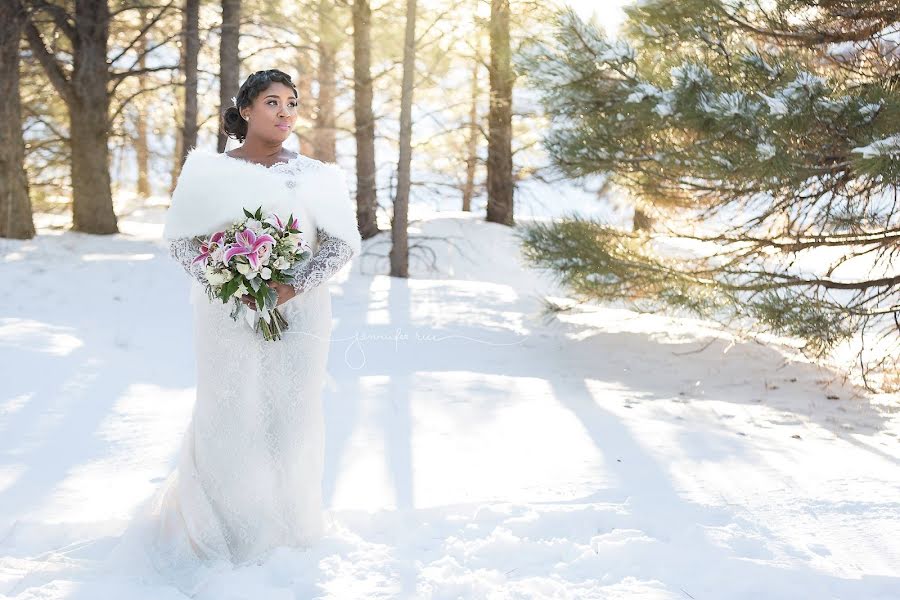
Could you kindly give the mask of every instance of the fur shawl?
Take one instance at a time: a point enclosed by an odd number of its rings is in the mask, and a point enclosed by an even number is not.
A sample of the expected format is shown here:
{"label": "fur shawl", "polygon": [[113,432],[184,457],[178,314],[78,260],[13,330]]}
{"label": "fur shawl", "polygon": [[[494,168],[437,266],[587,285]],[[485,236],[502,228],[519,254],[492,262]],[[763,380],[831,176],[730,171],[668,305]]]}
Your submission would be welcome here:
{"label": "fur shawl", "polygon": [[360,252],[361,242],[355,212],[346,181],[345,172],[337,164],[323,162],[301,155],[291,161],[291,165],[272,169],[205,149],[192,148],[187,157],[173,193],[170,207],[167,212],[163,235],[166,240],[211,234],[244,217],[243,207],[252,212],[262,204],[263,213],[277,213],[285,219],[292,211],[296,217],[302,214],[298,207],[305,209],[317,227],[348,243],[356,254]]}

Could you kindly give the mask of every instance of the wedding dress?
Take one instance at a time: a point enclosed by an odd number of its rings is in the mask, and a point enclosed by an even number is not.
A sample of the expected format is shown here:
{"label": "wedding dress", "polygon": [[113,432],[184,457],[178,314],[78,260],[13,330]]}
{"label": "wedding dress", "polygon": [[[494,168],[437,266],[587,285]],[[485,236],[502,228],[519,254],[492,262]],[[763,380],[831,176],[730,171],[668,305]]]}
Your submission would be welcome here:
{"label": "wedding dress", "polygon": [[[164,231],[172,255],[190,275],[197,377],[196,398],[190,423],[182,440],[177,466],[142,510],[134,533],[154,569],[185,591],[197,584],[198,568],[211,563],[238,565],[261,559],[277,546],[307,547],[323,535],[322,486],[324,455],[324,425],[321,393],[324,381],[331,329],[331,297],[326,281],[360,251],[360,237],[342,169],[301,155],[269,167],[217,153],[193,148],[187,158],[173,196]],[[261,205],[264,213],[297,216],[313,252],[292,283],[298,294],[278,307],[290,325],[280,341],[266,341],[241,318],[235,321],[230,317],[231,306],[207,297],[202,266],[190,264],[199,251],[197,236],[213,233]]]}

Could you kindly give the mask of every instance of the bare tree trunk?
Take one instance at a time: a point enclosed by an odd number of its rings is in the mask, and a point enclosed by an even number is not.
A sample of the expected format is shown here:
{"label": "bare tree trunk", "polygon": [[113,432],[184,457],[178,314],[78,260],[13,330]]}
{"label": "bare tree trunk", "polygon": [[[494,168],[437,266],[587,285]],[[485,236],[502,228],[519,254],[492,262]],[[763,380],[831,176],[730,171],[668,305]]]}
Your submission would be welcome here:
{"label": "bare tree trunk", "polygon": [[222,0],[222,18],[220,52],[220,109],[218,123],[219,132],[217,147],[218,152],[224,152],[227,141],[227,137],[222,126],[221,114],[232,104],[231,97],[236,95],[240,85],[240,61],[239,52],[241,0]]}
{"label": "bare tree trunk", "polygon": [[478,125],[478,104],[479,90],[478,77],[481,58],[480,53],[481,44],[479,35],[477,48],[473,63],[471,93],[471,101],[469,117],[469,135],[467,143],[466,176],[463,192],[462,210],[467,212],[471,211],[471,202],[474,195],[475,177],[477,162],[477,155],[478,139],[480,132]]}
{"label": "bare tree trunk", "polygon": [[187,151],[196,146],[198,133],[198,58],[200,46],[199,33],[199,12],[200,0],[186,0],[184,8],[183,33],[183,46],[184,92],[183,102],[184,106],[184,119],[179,149],[175,156],[180,157],[179,164],[183,164]]}
{"label": "bare tree trunk", "polygon": [[306,156],[315,156],[315,151],[312,139],[313,129],[308,125],[315,122],[315,107],[316,103],[312,96],[312,70],[309,61],[304,60],[303,67],[299,69],[300,73],[296,83],[299,97],[298,102],[298,114],[303,118],[304,124],[303,130],[299,132],[300,142],[300,153]]}
{"label": "bare tree trunk", "polygon": [[370,29],[371,9],[369,0],[354,0],[353,9],[354,73],[354,106],[356,146],[357,202],[357,219],[360,232],[363,239],[371,238],[379,232],[376,216],[377,199],[375,152],[375,122],[372,108],[373,90],[370,66]]}
{"label": "bare tree trunk", "polygon": [[[137,196],[147,199],[151,194],[148,172],[149,168],[149,152],[148,129],[147,125],[148,113],[140,100],[136,104],[136,124],[135,146],[137,173]],[[147,35],[143,35],[138,42],[138,47],[140,54],[138,65],[140,69],[146,68]],[[146,87],[144,78],[140,77],[138,81],[139,90],[143,91]]]}
{"label": "bare tree trunk", "polygon": [[[171,196],[176,188],[186,153],[184,150],[184,139],[183,135],[175,135],[175,145],[171,159],[170,180],[168,193]],[[179,123],[179,118],[183,116],[183,112],[177,102],[172,108],[172,122],[183,131],[184,129],[183,123]]]}
{"label": "bare tree trunk", "polygon": [[[76,0],[74,20],[57,10],[49,13],[71,42],[73,55],[71,76],[67,76],[66,70],[48,50],[34,22],[30,20],[26,23],[25,31],[32,51],[41,63],[51,83],[67,105],[70,123],[71,175],[73,194],[73,229],[87,233],[106,234],[118,232],[110,185],[108,137],[109,113],[109,68],[107,62],[107,50],[110,16],[107,0]],[[46,10],[42,3],[37,10]]]}
{"label": "bare tree trunk", "polygon": [[491,47],[490,80],[491,97],[489,115],[489,138],[488,142],[487,177],[488,200],[487,205],[487,221],[514,226],[511,135],[512,127],[512,94],[513,76],[510,64],[509,13],[509,0],[491,0],[490,33]]}
{"label": "bare tree trunk", "polygon": [[107,0],[75,0],[75,24],[78,42],[75,46],[74,70],[72,76],[73,99],[69,105],[70,127],[70,139],[72,155],[73,228],[78,231],[100,234],[118,233],[110,186],[108,137],[109,123],[109,71],[107,63],[107,50],[110,16]]}
{"label": "bare tree trunk", "polygon": [[414,78],[415,72],[415,52],[416,0],[407,0],[406,26],[403,59],[403,74],[402,81],[397,194],[393,204],[392,231],[392,245],[389,255],[391,276],[408,278],[408,213],[411,182],[411,116]]}
{"label": "bare tree trunk", "polygon": [[314,135],[314,158],[327,162],[336,162],[335,116],[337,35],[335,29],[333,2],[326,0],[320,0],[317,11],[319,33],[317,45],[318,55],[318,74],[319,92]]}
{"label": "bare tree trunk", "polygon": [[4,99],[0,104],[0,153],[0,237],[20,239],[31,239],[35,234],[27,178],[24,166],[24,142],[22,134],[22,125],[19,84],[19,47],[26,16],[24,8],[19,0],[0,2],[0,98]]}

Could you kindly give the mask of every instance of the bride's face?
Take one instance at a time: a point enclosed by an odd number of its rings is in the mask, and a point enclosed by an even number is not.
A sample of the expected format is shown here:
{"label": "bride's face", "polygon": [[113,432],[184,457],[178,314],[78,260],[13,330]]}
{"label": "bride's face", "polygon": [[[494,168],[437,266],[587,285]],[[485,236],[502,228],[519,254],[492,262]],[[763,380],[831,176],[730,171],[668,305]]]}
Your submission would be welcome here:
{"label": "bride's face", "polygon": [[283,142],[289,137],[297,117],[297,109],[298,101],[292,88],[280,82],[272,82],[269,87],[262,91],[242,113],[248,124],[248,130],[247,137],[255,136],[267,141],[278,142]]}

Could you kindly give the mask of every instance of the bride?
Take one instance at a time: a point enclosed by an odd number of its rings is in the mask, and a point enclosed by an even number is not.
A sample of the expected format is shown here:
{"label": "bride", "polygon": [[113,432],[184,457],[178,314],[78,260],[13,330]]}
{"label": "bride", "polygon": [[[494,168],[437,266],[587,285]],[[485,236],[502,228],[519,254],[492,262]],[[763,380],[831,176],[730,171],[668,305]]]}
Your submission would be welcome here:
{"label": "bride", "polygon": [[[224,154],[194,148],[188,154],[172,198],[163,233],[170,245],[170,253],[191,276],[197,378],[196,397],[191,419],[182,441],[177,466],[142,511],[141,546],[154,568],[184,586],[193,584],[197,568],[215,562],[228,566],[263,560],[267,553],[280,545],[306,547],[323,535],[322,484],[324,453],[324,426],[321,392],[324,381],[331,328],[331,301],[328,286],[322,284],[360,251],[360,238],[343,171],[336,165],[289,152],[281,146],[290,134],[297,116],[297,90],[288,75],[275,69],[250,74],[223,117],[226,134],[243,142],[243,146]],[[281,340],[267,341],[243,319],[232,320],[229,305],[206,297],[204,267],[191,261],[199,254],[199,240],[243,217],[243,207],[252,212],[261,205],[264,213],[299,216],[300,229],[313,251],[291,285],[270,283],[277,293],[279,310],[290,324]],[[249,314],[255,307],[251,296],[242,297]]]}

